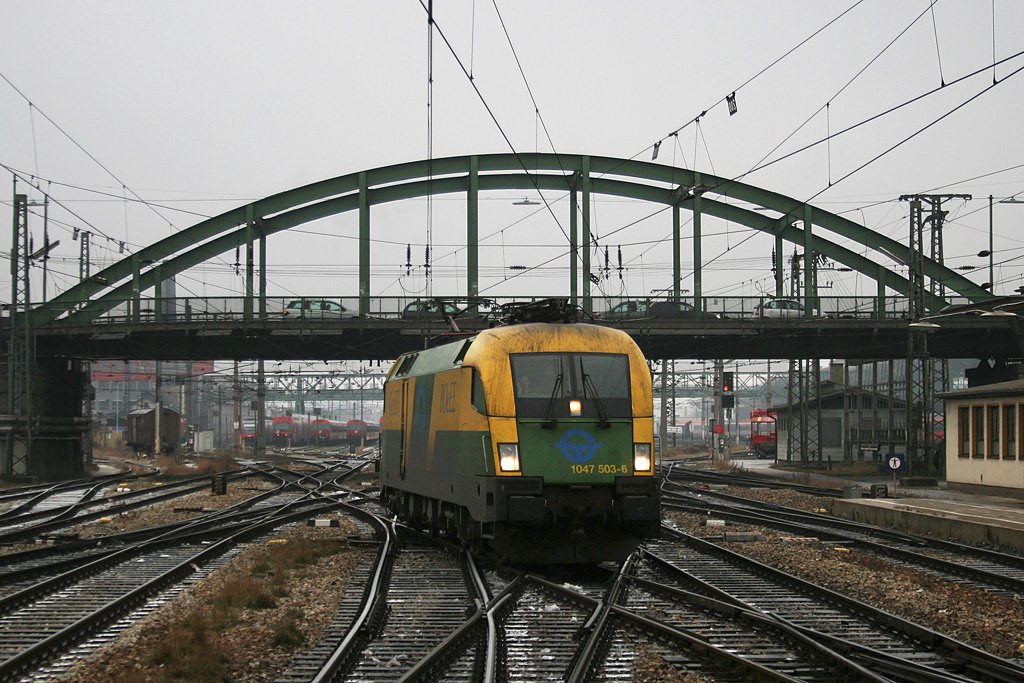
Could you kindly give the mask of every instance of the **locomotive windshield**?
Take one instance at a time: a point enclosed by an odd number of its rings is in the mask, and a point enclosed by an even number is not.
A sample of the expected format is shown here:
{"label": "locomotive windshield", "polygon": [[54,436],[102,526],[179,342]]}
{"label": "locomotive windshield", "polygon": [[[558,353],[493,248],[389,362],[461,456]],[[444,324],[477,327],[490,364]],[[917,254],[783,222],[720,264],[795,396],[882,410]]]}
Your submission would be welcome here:
{"label": "locomotive windshield", "polygon": [[582,407],[580,416],[604,419],[610,417],[631,417],[629,362],[625,354],[571,353],[512,354],[511,361],[517,413],[518,417],[559,418],[570,418],[569,399],[580,399]]}

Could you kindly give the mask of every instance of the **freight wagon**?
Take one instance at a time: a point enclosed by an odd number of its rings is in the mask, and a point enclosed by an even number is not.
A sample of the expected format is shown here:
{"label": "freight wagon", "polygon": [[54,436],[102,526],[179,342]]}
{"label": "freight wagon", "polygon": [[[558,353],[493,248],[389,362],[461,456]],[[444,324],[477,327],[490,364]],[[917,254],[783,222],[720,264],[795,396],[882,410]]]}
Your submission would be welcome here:
{"label": "freight wagon", "polygon": [[[126,446],[137,454],[143,454],[152,455],[155,443],[156,425],[156,407],[133,410],[127,415],[127,433]],[[160,443],[160,454],[173,454],[179,449],[181,441],[183,435],[187,435],[187,428],[180,413],[164,406],[161,410],[160,429],[161,434]]]}

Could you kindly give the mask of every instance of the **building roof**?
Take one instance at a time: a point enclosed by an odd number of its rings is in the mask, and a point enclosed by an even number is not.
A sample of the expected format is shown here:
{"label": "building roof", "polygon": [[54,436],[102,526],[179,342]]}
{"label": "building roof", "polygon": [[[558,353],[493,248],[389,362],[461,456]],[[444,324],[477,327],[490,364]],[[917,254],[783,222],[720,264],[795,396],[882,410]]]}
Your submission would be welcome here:
{"label": "building roof", "polygon": [[939,394],[939,398],[948,399],[964,399],[988,397],[1021,396],[1024,392],[1024,379],[1013,380],[983,385],[956,391],[948,392]]}
{"label": "building roof", "polygon": [[[876,400],[884,400],[891,401],[893,408],[898,410],[905,408],[906,402],[903,398],[871,391],[867,389],[855,386],[846,385],[829,380],[822,380],[819,387],[819,398],[821,402],[840,399],[845,395],[869,396]],[[782,414],[790,412],[791,408],[790,404],[777,404],[768,408]],[[792,407],[799,407],[802,402],[796,402]]]}

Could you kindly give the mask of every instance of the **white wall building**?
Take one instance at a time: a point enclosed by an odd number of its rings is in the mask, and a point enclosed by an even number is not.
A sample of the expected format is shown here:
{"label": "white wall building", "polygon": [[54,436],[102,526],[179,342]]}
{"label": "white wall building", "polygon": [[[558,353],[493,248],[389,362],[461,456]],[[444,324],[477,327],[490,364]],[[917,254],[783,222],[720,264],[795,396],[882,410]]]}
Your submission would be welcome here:
{"label": "white wall building", "polygon": [[947,484],[950,488],[1019,497],[1024,497],[1024,393],[1024,379],[984,385],[945,394],[946,454]]}

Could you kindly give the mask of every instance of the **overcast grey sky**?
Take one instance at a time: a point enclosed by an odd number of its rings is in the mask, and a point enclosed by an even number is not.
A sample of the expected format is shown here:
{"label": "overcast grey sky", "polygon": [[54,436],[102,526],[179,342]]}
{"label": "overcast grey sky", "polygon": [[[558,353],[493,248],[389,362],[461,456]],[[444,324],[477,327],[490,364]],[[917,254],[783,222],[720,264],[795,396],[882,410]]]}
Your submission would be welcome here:
{"label": "overcast grey sky", "polygon": [[[1024,139],[1019,130],[1024,100],[1024,56],[984,69],[1024,50],[1024,3],[1014,0],[876,0],[724,2],[434,0],[436,19],[516,150],[650,158],[649,146],[682,127],[677,138],[664,140],[657,160],[745,181],[843,214],[905,244],[909,228],[904,193],[972,193],[972,202],[952,202],[944,239],[947,266],[985,266],[967,275],[979,283],[987,280],[987,261],[974,255],[988,244],[990,193],[998,200],[1024,193]],[[78,244],[70,239],[73,228],[93,231],[93,272],[133,251],[196,222],[254,199],[333,176],[427,157],[427,25],[424,7],[415,0],[304,2],[209,2],[0,0],[0,113],[3,123],[0,164],[40,183],[62,206],[51,205],[51,238],[61,240],[51,263],[50,296],[78,278]],[[512,265],[533,266],[566,251],[565,238],[547,213],[511,204],[522,192],[483,196],[481,289],[492,295],[568,293],[567,259],[511,282]],[[342,215],[272,238],[271,294],[356,295],[356,217]],[[600,284],[608,295],[642,296],[671,285],[670,213],[641,220],[659,207],[595,197],[593,227],[615,259],[620,246],[627,271]],[[508,151],[508,145],[437,33],[433,51],[433,157]],[[374,209],[373,295],[414,295],[426,288],[420,267],[405,277],[406,244],[413,245],[412,263],[423,264],[428,214],[425,200]],[[705,275],[705,294],[740,296],[770,289],[770,239],[733,224],[706,221],[703,254],[716,262]],[[465,294],[464,207],[459,199],[438,198],[431,209],[435,294]],[[1024,205],[995,205],[996,293],[1024,286]],[[178,295],[227,296],[243,291],[230,254],[182,277]],[[752,168],[937,89],[943,81],[950,86],[842,136],[748,175]],[[837,295],[874,294],[874,283],[853,273],[823,276]],[[735,90],[740,111],[731,117],[721,99]],[[10,226],[10,191],[0,196],[4,225]],[[4,267],[1,298],[10,300],[10,274]],[[856,173],[848,174],[909,137],[907,141]],[[32,218],[32,234],[41,243],[42,222]],[[554,205],[567,224],[567,202]],[[707,109],[699,125],[685,125]]]}

